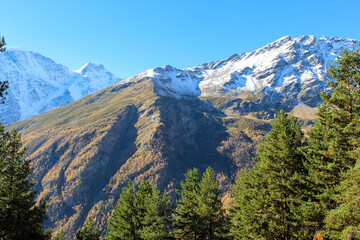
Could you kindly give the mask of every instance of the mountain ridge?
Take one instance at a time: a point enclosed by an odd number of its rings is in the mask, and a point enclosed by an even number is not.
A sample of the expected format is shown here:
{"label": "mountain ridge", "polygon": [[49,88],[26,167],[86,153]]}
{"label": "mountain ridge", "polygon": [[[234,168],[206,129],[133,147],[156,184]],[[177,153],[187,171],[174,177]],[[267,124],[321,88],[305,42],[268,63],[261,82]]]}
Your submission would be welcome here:
{"label": "mountain ridge", "polygon": [[[147,70],[132,77],[124,79],[124,83],[140,76],[152,78],[155,83],[155,91],[161,95],[179,98],[189,96],[199,96],[203,98],[216,95],[240,99],[242,94],[246,97],[263,95],[264,101],[281,101],[282,97],[292,100],[292,108],[299,104],[315,107],[322,100],[318,97],[314,102],[317,92],[329,91],[325,82],[329,80],[326,70],[328,62],[333,62],[337,56],[341,53],[341,49],[348,48],[352,50],[360,47],[359,41],[352,39],[329,37],[316,38],[310,34],[295,38],[285,36],[261,48],[247,53],[235,54],[225,59],[184,69],[178,69],[169,65]],[[88,63],[77,70],[70,70],[64,66],[56,63],[51,59],[21,48],[9,48],[6,52],[0,55],[0,81],[10,80],[10,86],[7,105],[0,105],[0,121],[6,124],[37,115],[62,105],[72,102],[120,81],[100,63]],[[235,106],[232,108],[238,113],[247,109]],[[268,113],[264,115],[270,116],[274,113]],[[238,101],[235,105],[243,104]],[[305,65],[313,67],[304,68]]]}
{"label": "mountain ridge", "polygon": [[[255,155],[258,144],[271,128],[270,123],[276,113],[282,109],[291,114],[301,116],[304,125],[311,123],[313,105],[319,103],[319,91],[327,90],[326,82],[329,78],[326,69],[326,60],[322,56],[333,58],[347,45],[355,47],[359,46],[359,41],[332,39],[320,46],[315,39],[307,36],[292,40],[286,37],[253,52],[198,66],[186,69],[178,69],[168,66],[148,70],[130,78],[124,79],[106,88],[66,105],[55,108],[45,113],[7,125],[7,129],[15,128],[20,130],[24,144],[29,148],[27,156],[33,159],[34,175],[38,182],[36,186],[39,200],[49,194],[52,198],[48,210],[49,220],[46,225],[57,231],[63,230],[69,240],[73,238],[78,228],[83,224],[87,217],[91,217],[102,233],[106,232],[107,218],[121,191],[130,178],[136,184],[146,178],[163,189],[171,191],[178,187],[187,169],[195,167],[201,172],[211,165],[217,173],[219,182],[225,191],[229,189],[240,168],[252,167],[252,159]],[[255,84],[258,88],[247,88],[247,80]],[[244,65],[243,59],[252,61],[249,67]],[[234,83],[237,87],[230,88]],[[323,49],[329,49],[324,54]]]}

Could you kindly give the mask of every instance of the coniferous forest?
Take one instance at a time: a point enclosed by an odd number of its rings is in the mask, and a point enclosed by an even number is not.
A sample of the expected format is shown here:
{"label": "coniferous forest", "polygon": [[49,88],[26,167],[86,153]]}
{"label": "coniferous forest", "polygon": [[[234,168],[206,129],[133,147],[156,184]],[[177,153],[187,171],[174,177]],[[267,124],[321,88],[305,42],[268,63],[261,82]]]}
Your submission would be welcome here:
{"label": "coniferous forest", "polygon": [[[118,201],[108,219],[108,228],[104,238],[109,240],[124,239],[196,239],[279,239],[283,240],[298,239],[360,239],[360,55],[358,51],[345,50],[342,54],[328,70],[332,79],[328,84],[333,90],[330,94],[322,93],[323,104],[318,107],[318,117],[313,127],[305,133],[300,122],[281,110],[272,124],[272,129],[259,146],[253,167],[241,170],[231,192],[233,203],[225,207],[221,199],[222,194],[219,182],[213,169],[209,167],[201,174],[196,168],[188,170],[175,197],[167,192],[162,192],[148,180],[135,185],[130,179],[127,187],[123,188]],[[22,147],[21,137],[17,131],[5,132],[3,126],[0,127],[0,239],[64,239],[64,232],[51,236],[51,229],[45,229],[43,223],[46,218],[46,209],[49,199],[36,203],[35,199],[36,193],[33,189],[36,180],[29,178],[32,172],[30,160],[22,158],[27,150]],[[102,238],[90,217],[76,235],[76,239],[93,240]],[[0,96],[2,102],[6,101],[7,82],[0,82]],[[0,50],[5,52],[5,42],[2,37]]]}

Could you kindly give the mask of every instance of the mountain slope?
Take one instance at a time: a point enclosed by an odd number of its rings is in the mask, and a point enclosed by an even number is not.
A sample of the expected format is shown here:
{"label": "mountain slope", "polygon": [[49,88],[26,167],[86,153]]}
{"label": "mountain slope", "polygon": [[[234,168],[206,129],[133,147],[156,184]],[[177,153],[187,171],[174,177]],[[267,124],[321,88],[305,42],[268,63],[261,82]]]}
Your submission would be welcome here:
{"label": "mountain slope", "polygon": [[325,68],[328,60],[333,60],[345,47],[354,48],[359,47],[359,41],[334,38],[325,38],[317,39],[311,36],[305,36],[295,39],[285,37],[254,52],[233,56],[225,60],[181,70],[168,66],[148,70],[131,78],[125,79],[107,88],[62,107],[57,108],[38,116],[11,124],[7,128],[16,128],[21,131],[24,143],[29,147],[28,156],[33,159],[34,175],[38,181],[36,187],[40,198],[50,194],[52,198],[49,209],[49,226],[57,230],[63,229],[70,240],[88,216],[92,216],[102,232],[106,231],[106,222],[113,205],[117,200],[122,189],[130,178],[136,183],[144,179],[158,184],[161,189],[171,190],[177,187],[187,169],[197,167],[202,171],[208,166],[212,166],[218,174],[218,177],[226,192],[234,180],[239,169],[253,165],[251,159],[255,155],[257,144],[270,129],[270,123],[276,112],[282,109],[302,117],[305,125],[312,115],[309,110],[314,111],[312,107],[320,102],[319,91],[327,90],[326,83],[329,77]]}
{"label": "mountain slope", "polygon": [[0,81],[9,81],[10,87],[8,91],[7,101],[5,105],[0,105],[0,122],[6,124],[37,115],[59,106],[65,105],[104,88],[121,80],[109,72],[100,64],[95,64],[91,63],[87,64],[77,71],[72,71],[60,64],[55,63],[54,61],[39,54],[25,50],[16,48],[8,48],[6,52],[0,54]]}
{"label": "mountain slope", "polygon": [[24,144],[29,147],[29,157],[33,159],[34,175],[39,183],[36,188],[39,193],[39,199],[49,194],[52,199],[49,209],[49,226],[64,230],[68,238],[72,237],[88,215],[92,216],[103,232],[106,228],[107,215],[130,177],[136,184],[143,179],[149,179],[163,189],[172,189],[177,186],[188,168],[197,167],[202,171],[211,164],[222,176],[222,184],[227,187],[234,178],[239,168],[250,166],[257,142],[269,129],[269,123],[258,120],[253,120],[235,116],[228,116],[195,97],[189,97],[182,100],[157,96],[154,91],[154,85],[150,78],[140,78],[128,83],[118,84],[67,105],[52,110],[44,114],[9,125],[8,128],[18,128],[23,135]]}

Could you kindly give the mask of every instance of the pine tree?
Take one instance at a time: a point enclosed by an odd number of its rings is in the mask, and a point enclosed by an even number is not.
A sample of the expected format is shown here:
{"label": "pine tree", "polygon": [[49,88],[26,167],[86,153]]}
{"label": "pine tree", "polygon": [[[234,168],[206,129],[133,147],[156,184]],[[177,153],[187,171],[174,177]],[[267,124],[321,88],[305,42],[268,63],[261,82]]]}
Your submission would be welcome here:
{"label": "pine tree", "polygon": [[136,232],[138,232],[142,229],[143,225],[143,221],[146,214],[147,208],[147,200],[152,197],[153,189],[153,188],[149,181],[142,181],[139,186],[137,192],[136,190],[136,195],[134,201],[134,206],[136,213],[134,217],[135,220]]}
{"label": "pine tree", "polygon": [[94,230],[93,222],[91,218],[89,218],[86,222],[84,226],[80,229],[79,230],[76,235],[76,239],[81,240],[99,240],[100,238],[99,230],[96,227]]}
{"label": "pine tree", "polygon": [[182,189],[178,192],[181,198],[177,203],[177,208],[175,212],[174,227],[175,228],[174,235],[176,239],[225,239],[228,232],[228,221],[224,211],[220,196],[219,184],[212,168],[208,168],[201,179],[199,175],[198,170],[195,168],[185,173],[185,182],[181,182]]}
{"label": "pine tree", "polygon": [[324,225],[324,220],[325,216],[329,210],[336,208],[338,204],[336,200],[338,193],[336,188],[344,178],[346,172],[354,166],[358,153],[356,152],[359,147],[360,131],[359,123],[360,105],[360,56],[358,51],[352,52],[344,49],[341,57],[337,58],[335,64],[330,65],[329,74],[334,79],[327,84],[334,89],[329,95],[322,94],[323,104],[319,107],[318,118],[315,125],[309,134],[308,146],[304,150],[308,162],[307,167],[309,170],[309,181],[312,186],[314,197],[309,206],[318,213],[312,216],[312,227],[316,225],[318,232]]}
{"label": "pine tree", "polygon": [[256,164],[250,171],[247,169],[242,169],[240,172],[239,177],[235,185],[234,185],[231,193],[234,199],[234,202],[230,209],[231,223],[231,236],[235,239],[262,239],[258,236],[266,236],[268,229],[268,225],[264,216],[265,212],[269,205],[267,201],[267,195],[266,182],[258,169]]}
{"label": "pine tree", "polygon": [[160,195],[160,192],[157,188],[157,186],[152,186],[149,181],[142,181],[139,186],[138,190],[135,192],[134,188],[131,181],[129,181],[129,186],[122,191],[118,204],[115,208],[109,220],[109,230],[112,230],[106,234],[106,239],[133,239],[156,240],[167,239],[170,233],[171,219],[170,215],[171,213],[171,205],[168,196],[164,193]]}
{"label": "pine tree", "polygon": [[[5,97],[6,93],[7,94],[6,90],[9,88],[9,84],[8,81],[0,81],[0,103],[4,103]],[[2,46],[6,45],[4,38],[5,37],[1,37],[0,46],[0,52],[5,52],[6,50],[7,49]]]}
{"label": "pine tree", "polygon": [[306,177],[307,173],[304,163],[304,158],[301,152],[303,134],[300,125],[294,117],[288,118],[282,110],[273,123],[271,131],[265,138],[258,151],[258,157],[255,158],[255,166],[250,170],[243,170],[232,192],[235,201],[232,211],[232,227],[231,232],[234,238],[239,239],[305,239],[308,231],[303,225],[302,207],[307,199]]}
{"label": "pine tree", "polygon": [[200,239],[201,229],[201,225],[200,218],[198,214],[195,210],[197,206],[197,194],[199,190],[200,177],[197,169],[195,168],[191,170],[188,170],[185,176],[185,183],[183,180],[181,183],[181,191],[177,191],[181,198],[181,200],[177,201],[177,207],[175,212],[174,227],[174,234],[175,238],[180,239],[196,239],[194,240]]}
{"label": "pine tree", "polygon": [[51,235],[50,231],[44,229],[43,222],[46,218],[46,210],[48,199],[43,200],[36,204],[35,197],[36,193],[33,189],[34,181],[30,182],[29,177],[32,172],[29,159],[23,159],[26,149],[22,148],[21,137],[16,130],[9,132],[4,132],[4,128],[0,123],[0,239],[9,239],[13,240],[20,239],[50,239]]}
{"label": "pine tree", "polygon": [[360,162],[358,162],[353,169],[348,172],[344,181],[339,185],[338,190],[340,193],[336,199],[339,206],[335,209],[331,210],[327,215],[325,221],[325,228],[324,235],[326,239],[331,239],[335,240],[339,239],[343,240],[354,239],[360,239]]}
{"label": "pine tree", "polygon": [[148,240],[155,240],[168,239],[170,234],[171,226],[171,219],[172,205],[169,198],[166,193],[159,194],[161,193],[157,188],[157,186],[152,186],[152,192],[144,201],[145,207],[146,205],[146,210],[143,216],[142,223],[142,227],[139,232],[141,239]]}
{"label": "pine tree", "polygon": [[7,49],[2,46],[6,45],[4,37],[1,37],[0,46],[0,52],[5,52],[6,50]]}
{"label": "pine tree", "polygon": [[128,187],[123,188],[116,206],[115,206],[113,211],[108,221],[108,229],[110,230],[106,235],[106,239],[113,240],[135,240],[139,239],[136,230],[136,210],[134,206],[135,195],[135,191],[131,180],[129,180]]}
{"label": "pine tree", "polygon": [[201,230],[200,239],[207,239],[211,240],[220,239],[224,239],[228,233],[228,220],[224,210],[223,205],[220,198],[220,194],[219,183],[217,180],[213,169],[208,167],[202,177],[201,181],[199,184],[199,191],[196,197],[197,203],[195,210],[198,214],[200,219],[200,223]]}
{"label": "pine tree", "polygon": [[55,239],[56,240],[64,240],[64,234],[62,230],[60,232],[56,234]]}

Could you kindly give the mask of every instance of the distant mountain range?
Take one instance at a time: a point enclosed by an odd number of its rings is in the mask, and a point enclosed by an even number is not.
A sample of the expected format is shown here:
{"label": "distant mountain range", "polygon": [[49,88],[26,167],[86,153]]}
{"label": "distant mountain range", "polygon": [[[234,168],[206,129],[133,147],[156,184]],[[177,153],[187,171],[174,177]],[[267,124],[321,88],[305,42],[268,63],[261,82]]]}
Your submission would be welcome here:
{"label": "distant mountain range", "polygon": [[[211,165],[218,174],[218,178],[225,194],[235,179],[239,169],[252,166],[252,159],[255,155],[258,143],[271,128],[270,123],[280,109],[300,118],[305,125],[315,118],[315,106],[322,101],[319,96],[320,91],[330,91],[325,83],[330,79],[326,68],[346,47],[352,50],[360,48],[360,42],[350,39],[304,36],[297,38],[285,37],[253,52],[232,56],[224,60],[185,69],[178,69],[168,66],[148,70],[133,77],[122,80],[106,88],[67,105],[55,108],[43,114],[8,125],[7,129],[16,128],[21,131],[24,144],[29,147],[28,156],[33,159],[34,175],[38,182],[36,186],[40,198],[50,194],[52,200],[48,210],[49,220],[48,225],[56,230],[62,229],[70,240],[89,215],[104,234],[107,218],[121,191],[130,178],[136,183],[146,178],[163,189],[172,190],[178,186],[187,169],[195,167],[202,171]],[[104,75],[107,83],[118,80],[110,74],[100,74],[95,66],[87,66],[75,73],[60,65],[53,64],[49,67],[45,64],[41,69],[59,73],[55,79],[68,79],[59,75],[62,71],[67,76],[79,76],[69,79],[85,79],[82,84],[66,85],[68,94],[59,93],[60,99],[75,99],[79,92],[89,91],[87,81],[102,81]],[[29,88],[25,91],[17,90],[16,94],[19,99],[27,97],[36,90]],[[6,56],[16,54],[18,50],[9,50]],[[12,102],[13,92],[4,107]],[[34,80],[39,89],[42,85]],[[45,58],[43,62],[54,62]],[[97,67],[105,73],[104,67]],[[16,83],[11,86],[16,90]],[[67,80],[72,83],[79,81]],[[29,72],[30,67],[24,68]]]}
{"label": "distant mountain range", "polygon": [[72,102],[111,85],[119,81],[114,75],[105,69],[103,65],[96,63],[88,63],[75,72],[60,64],[55,63],[54,61],[37,53],[17,48],[8,48],[6,52],[0,54],[0,81],[9,81],[10,86],[7,97],[6,104],[0,105],[0,122],[6,124],[31,117],[48,111],[52,109]]}
{"label": "distant mountain range", "polygon": [[[293,39],[287,36],[253,52],[234,55],[224,60],[185,69],[178,69],[168,66],[148,70],[138,75],[152,78],[158,94],[164,96],[178,97],[195,96],[203,97],[216,96],[225,96],[231,99],[235,99],[231,107],[225,107],[230,111],[239,113],[253,112],[259,107],[264,117],[273,116],[273,112],[269,109],[264,112],[263,105],[267,108],[278,108],[284,98],[287,103],[281,108],[292,107],[298,104],[303,104],[312,107],[321,102],[318,93],[327,89],[325,83],[329,78],[326,68],[344,48],[354,49],[359,48],[359,41],[349,39],[324,37],[317,39],[313,36],[304,36]],[[78,70],[74,71],[39,54],[17,48],[9,48],[5,53],[0,54],[0,81],[8,80],[10,84],[6,105],[0,105],[0,122],[6,124],[31,117],[72,102],[111,85],[121,80],[105,69],[103,65],[96,63],[88,63]],[[246,99],[255,97],[259,99],[250,105],[246,103]],[[134,78],[128,78],[127,82]]]}

